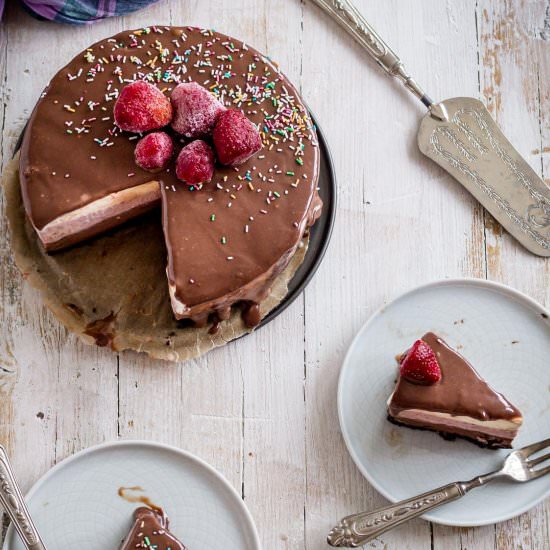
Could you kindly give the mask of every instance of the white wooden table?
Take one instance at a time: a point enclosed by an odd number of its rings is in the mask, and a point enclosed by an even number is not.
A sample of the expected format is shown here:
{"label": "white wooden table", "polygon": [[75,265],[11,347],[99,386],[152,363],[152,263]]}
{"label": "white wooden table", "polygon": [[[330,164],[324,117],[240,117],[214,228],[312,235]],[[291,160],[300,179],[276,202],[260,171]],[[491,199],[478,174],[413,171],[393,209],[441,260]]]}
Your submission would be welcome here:
{"label": "white wooden table", "polygon": [[[118,438],[142,438],[171,443],[197,454],[218,468],[242,494],[257,523],[265,549],[324,549],[327,529],[342,515],[380,505],[385,501],[364,480],[348,456],[339,429],[336,408],[336,383],[343,356],[356,331],[375,309],[415,285],[445,277],[471,276],[503,281],[550,307],[550,262],[530,255],[520,248],[459,185],[419,153],[414,141],[421,108],[373,65],[359,47],[307,0],[165,0],[141,13],[80,29],[35,21],[9,0],[5,19],[0,28],[0,160],[4,166],[38,96],[52,74],[90,43],[124,29],[150,24],[201,25],[242,38],[274,58],[299,87],[323,127],[334,155],[339,185],[338,215],[332,242],[322,266],[305,293],[267,328],[189,363],[173,365],[152,361],[135,353],[119,353],[80,344],[58,324],[14,266],[2,216],[1,250],[0,441],[7,446],[24,490],[56,462],[87,446]],[[508,136],[539,174],[550,174],[550,4],[544,0],[356,0],[366,17],[403,57],[409,70],[435,99],[467,94],[484,100]],[[550,507],[543,503],[522,516],[498,525],[472,529],[444,527],[417,520],[381,537],[368,547],[395,549],[548,549]]]}

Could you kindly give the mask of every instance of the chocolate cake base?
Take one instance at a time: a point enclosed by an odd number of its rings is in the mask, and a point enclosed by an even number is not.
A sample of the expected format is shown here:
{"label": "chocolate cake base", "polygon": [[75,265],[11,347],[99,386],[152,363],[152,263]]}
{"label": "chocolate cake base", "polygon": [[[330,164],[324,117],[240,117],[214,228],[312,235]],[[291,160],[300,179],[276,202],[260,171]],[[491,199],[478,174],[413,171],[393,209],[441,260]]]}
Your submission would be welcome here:
{"label": "chocolate cake base", "polygon": [[453,433],[445,432],[434,428],[434,429],[424,426],[417,426],[399,421],[388,414],[386,419],[390,422],[395,425],[417,430],[434,432],[444,439],[449,441],[453,441],[457,439],[462,439],[468,441],[477,445],[478,447],[492,450],[503,449],[508,449],[512,448],[511,442],[484,436],[485,440],[483,441],[469,436]]}

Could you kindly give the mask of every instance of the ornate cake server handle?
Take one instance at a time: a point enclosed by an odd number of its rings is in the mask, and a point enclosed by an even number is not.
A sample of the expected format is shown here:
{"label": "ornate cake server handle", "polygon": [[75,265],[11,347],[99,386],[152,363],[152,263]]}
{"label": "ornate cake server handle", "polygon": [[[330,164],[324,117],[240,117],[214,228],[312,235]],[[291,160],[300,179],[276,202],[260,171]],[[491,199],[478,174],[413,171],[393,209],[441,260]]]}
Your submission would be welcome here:
{"label": "ornate cake server handle", "polygon": [[439,112],[439,107],[407,72],[402,62],[398,56],[366,20],[353,4],[347,0],[311,0],[324,11],[351,35],[369,54],[386,73],[402,81],[405,87],[427,107],[436,118],[446,119],[446,112]]}
{"label": "ornate cake server handle", "polygon": [[333,547],[358,547],[387,531],[424,513],[437,506],[454,500],[466,493],[461,483],[452,483],[423,494],[371,512],[364,512],[344,517],[330,532],[326,541]]}
{"label": "ornate cake server handle", "polygon": [[5,449],[0,444],[0,503],[7,513],[25,546],[29,550],[47,550],[33,523],[16,480]]}

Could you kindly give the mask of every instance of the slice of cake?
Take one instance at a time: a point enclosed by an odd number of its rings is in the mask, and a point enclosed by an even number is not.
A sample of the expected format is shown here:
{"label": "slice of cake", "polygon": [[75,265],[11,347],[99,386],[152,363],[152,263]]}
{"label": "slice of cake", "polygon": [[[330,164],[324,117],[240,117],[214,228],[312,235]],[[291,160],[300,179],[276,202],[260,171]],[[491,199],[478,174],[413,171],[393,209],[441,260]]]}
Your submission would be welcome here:
{"label": "slice of cake", "polygon": [[173,535],[168,530],[169,523],[165,514],[161,511],[145,507],[140,507],[135,510],[134,515],[134,522],[128,535],[122,544],[120,550],[133,550],[137,548],[149,548],[157,550],[186,550],[186,547]]}
{"label": "slice of cake", "polygon": [[421,340],[417,340],[407,352],[400,357],[400,372],[397,384],[387,403],[388,419],[394,423],[410,427],[436,431],[445,438],[452,439],[457,436],[470,440],[484,447],[495,448],[511,448],[514,439],[523,420],[520,411],[501,394],[492,389],[464,358],[433,333],[429,332],[424,335]]}

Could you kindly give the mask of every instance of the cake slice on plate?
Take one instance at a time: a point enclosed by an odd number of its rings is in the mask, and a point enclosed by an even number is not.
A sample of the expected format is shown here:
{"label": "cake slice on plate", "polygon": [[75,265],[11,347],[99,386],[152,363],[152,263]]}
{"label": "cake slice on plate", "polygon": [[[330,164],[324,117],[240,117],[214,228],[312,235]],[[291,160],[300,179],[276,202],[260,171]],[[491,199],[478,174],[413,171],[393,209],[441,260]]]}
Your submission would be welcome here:
{"label": "cake slice on plate", "polygon": [[149,548],[159,550],[186,550],[186,547],[171,534],[168,530],[168,521],[162,510],[153,509],[146,507],[140,507],[135,510],[134,515],[134,522],[128,535],[123,542],[120,550],[129,550],[137,548]]}
{"label": "cake slice on plate", "polygon": [[493,448],[511,448],[514,439],[523,420],[520,411],[501,394],[491,388],[474,369],[470,363],[435,334],[429,332],[415,342],[411,348],[399,358],[400,372],[396,386],[388,401],[387,411],[389,420],[394,423],[410,427],[435,431],[446,438],[453,439],[458,436],[472,441],[484,447]]}

